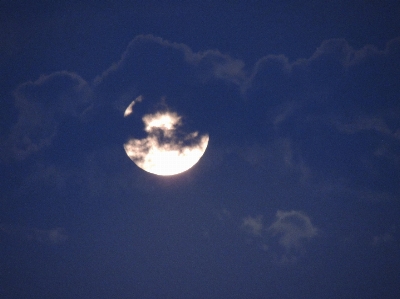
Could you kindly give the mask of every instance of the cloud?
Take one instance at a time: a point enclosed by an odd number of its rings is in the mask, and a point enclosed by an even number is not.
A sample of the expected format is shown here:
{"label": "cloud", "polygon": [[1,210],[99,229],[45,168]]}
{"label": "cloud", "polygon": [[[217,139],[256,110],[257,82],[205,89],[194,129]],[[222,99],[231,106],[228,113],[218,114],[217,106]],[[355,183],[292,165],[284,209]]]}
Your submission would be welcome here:
{"label": "cloud", "polygon": [[346,133],[350,134],[354,134],[364,130],[372,130],[391,137],[393,138],[400,139],[400,128],[396,128],[393,130],[391,130],[383,118],[362,116],[349,123],[345,124],[339,123],[337,125],[338,129]]}
{"label": "cloud", "polygon": [[30,230],[30,234],[28,235],[28,239],[37,241],[38,242],[46,244],[60,244],[66,242],[68,238],[67,234],[66,234],[64,229],[62,228],[57,227],[52,229],[47,230],[35,229]]}
{"label": "cloud", "polygon": [[114,101],[121,98],[131,90],[135,90],[146,95],[150,93],[158,93],[159,96],[179,90],[186,86],[192,86],[199,83],[217,79],[237,85],[241,85],[246,78],[243,61],[231,58],[229,55],[225,55],[216,50],[209,50],[202,52],[194,52],[186,45],[173,42],[151,35],[139,35],[131,41],[119,60],[113,64],[93,81],[93,85],[97,92],[98,96],[106,100],[112,97]]}
{"label": "cloud", "polygon": [[[389,160],[398,165],[400,162],[400,155],[397,151],[397,147],[400,139],[400,123],[392,120],[389,117],[367,116],[364,115],[359,117],[348,123],[343,123],[337,122],[336,126],[338,130],[347,134],[354,135],[352,134],[371,133],[378,133],[378,137],[380,134],[381,142],[373,149],[375,157],[383,157]],[[389,122],[393,124],[391,128],[388,124]]]}
{"label": "cloud", "polygon": [[277,236],[280,244],[288,251],[301,248],[304,243],[309,240],[313,238],[317,235],[318,229],[312,224],[310,219],[307,215],[302,212],[298,211],[289,211],[287,212],[278,210],[276,214],[276,219],[274,223],[270,225],[267,231],[273,236]]}
{"label": "cloud", "polygon": [[[283,56],[266,56],[258,61],[247,84],[246,95],[248,110],[253,112],[250,122],[258,130],[251,135],[254,139],[254,145],[266,150],[259,151],[260,157],[251,156],[251,160],[262,162],[262,158],[277,155],[265,136],[272,135],[286,141],[285,158],[281,164],[298,166],[301,182],[307,177],[317,181],[343,180],[350,186],[376,192],[398,193],[397,182],[380,186],[371,182],[382,182],[383,177],[392,177],[394,173],[399,173],[398,139],[400,124],[400,103],[398,99],[400,74],[399,46],[400,37],[389,42],[382,51],[369,45],[357,50],[353,48],[343,39],[325,40],[310,58],[290,62]],[[387,166],[385,159],[390,160],[393,165]],[[363,176],[364,180],[356,179]]]}
{"label": "cloud", "polygon": [[391,243],[395,241],[393,234],[387,232],[381,235],[377,235],[373,237],[372,241],[372,245],[375,246],[381,246],[386,244]]}
{"label": "cloud", "polygon": [[[304,58],[291,62],[283,55],[268,55],[259,59],[256,63],[246,83],[248,92],[253,95],[257,93],[259,98],[264,95],[268,96],[265,100],[276,105],[275,98],[279,98],[285,105],[288,101],[299,100],[308,103],[316,99],[313,95],[320,95],[320,92],[337,89],[332,95],[338,95],[341,88],[344,94],[349,85],[353,81],[353,87],[362,87],[366,90],[377,88],[381,89],[389,86],[395,87],[395,81],[392,75],[399,76],[399,70],[395,67],[400,64],[398,60],[400,37],[388,42],[385,49],[379,51],[375,46],[367,45],[358,50],[350,46],[345,39],[331,39],[323,41],[310,58]],[[376,80],[365,86],[366,80],[372,80]],[[366,74],[361,76],[362,71]],[[380,85],[381,81],[385,84]]]}
{"label": "cloud", "polygon": [[248,216],[242,220],[242,228],[244,229],[251,234],[257,236],[261,236],[264,230],[264,226],[262,220],[262,215],[258,215],[260,216],[254,217]]}
{"label": "cloud", "polygon": [[[264,251],[268,251],[274,259],[285,263],[289,261],[295,261],[299,255],[303,252],[307,242],[317,236],[319,231],[312,223],[310,218],[304,213],[300,211],[285,211],[277,210],[275,221],[269,226],[264,224],[262,215],[258,215],[255,217],[249,216],[242,219],[241,228],[243,230],[249,235],[257,239],[261,242],[260,248]],[[283,253],[281,252],[283,248]]]}
{"label": "cloud", "polygon": [[81,117],[90,104],[90,88],[87,82],[78,75],[70,72],[63,71],[61,72],[56,72],[50,75],[44,75],[35,81],[29,81],[20,85],[14,92],[15,104],[18,110],[18,118],[16,123],[12,126],[9,136],[1,145],[3,159],[8,160],[10,157],[18,160],[23,160],[31,154],[39,151],[51,145],[53,138],[56,136],[58,127],[61,121],[73,117],[77,118]]}
{"label": "cloud", "polygon": [[[400,37],[391,41],[381,50],[369,45],[356,50],[343,39],[332,39],[324,41],[311,57],[292,61],[283,55],[267,55],[259,59],[254,66],[247,66],[245,62],[215,50],[196,52],[186,45],[150,35],[139,35],[132,40],[120,59],[90,82],[71,72],[58,72],[40,77],[37,81],[21,84],[14,93],[15,102],[19,112],[18,118],[6,139],[1,142],[1,155],[5,161],[11,158],[23,160],[33,154],[49,148],[60,133],[61,125],[71,119],[84,119],[89,109],[94,120],[87,126],[83,124],[79,129],[87,132],[79,141],[93,151],[110,144],[109,140],[121,144],[129,140],[127,124],[141,135],[141,116],[152,114],[159,108],[159,101],[163,96],[170,106],[185,118],[190,120],[191,131],[206,132],[210,137],[210,153],[224,153],[217,158],[223,160],[228,152],[237,154],[251,164],[264,169],[272,167],[276,173],[287,176],[297,176],[299,181],[325,180],[340,179],[351,185],[360,174],[366,172],[364,161],[369,161],[371,175],[384,176],[378,163],[371,163],[372,159],[383,157],[398,164],[400,159],[397,150],[400,132],[398,95],[400,91],[398,81],[400,77],[399,51]],[[357,144],[357,132],[378,132],[381,136],[371,136],[372,142],[359,146],[357,156],[351,145]],[[128,105],[142,94],[146,100],[135,106],[135,110],[125,124],[120,118]],[[383,135],[391,139],[386,143],[371,149]],[[363,188],[375,188],[366,179]],[[389,170],[399,173],[399,168]],[[137,117],[138,121],[128,122]]]}
{"label": "cloud", "polygon": [[295,150],[293,143],[289,138],[277,138],[272,142],[265,144],[256,143],[242,147],[237,150],[242,158],[253,167],[260,169],[267,169],[271,172],[273,172],[275,176],[284,177],[295,175],[298,179],[298,181],[304,183],[311,177],[311,171],[309,167],[302,158],[298,151]]}
{"label": "cloud", "polygon": [[165,99],[169,106],[183,116],[189,119],[194,129],[213,134],[215,143],[219,140],[225,141],[238,132],[238,123],[232,121],[233,114],[241,108],[241,96],[239,91],[240,87],[247,79],[244,62],[239,59],[235,59],[216,50],[209,50],[202,52],[194,52],[186,45],[172,42],[150,35],[141,35],[133,39],[119,60],[93,80],[92,86],[97,105],[107,105],[112,109],[124,110],[133,100],[141,94],[146,99],[141,105],[137,105],[136,115],[140,117],[145,114],[154,113],[155,109],[160,106],[159,102],[160,98]]}
{"label": "cloud", "polygon": [[131,102],[125,110],[124,115],[124,117],[126,117],[133,113],[133,107],[136,103],[140,103],[143,99],[142,95],[138,96],[135,100]]}
{"label": "cloud", "polygon": [[43,229],[23,227],[3,224],[0,224],[0,232],[27,241],[32,241],[37,242],[42,244],[53,245],[61,244],[66,242],[68,238],[66,231],[62,227],[57,227],[50,229]]}

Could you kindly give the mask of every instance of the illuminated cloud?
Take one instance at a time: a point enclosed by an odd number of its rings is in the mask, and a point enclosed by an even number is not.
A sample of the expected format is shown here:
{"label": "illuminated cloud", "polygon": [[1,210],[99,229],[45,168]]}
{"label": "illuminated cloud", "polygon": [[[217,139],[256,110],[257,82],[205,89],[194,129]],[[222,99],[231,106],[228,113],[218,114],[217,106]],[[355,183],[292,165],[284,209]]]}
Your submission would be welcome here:
{"label": "illuminated cloud", "polygon": [[171,112],[156,112],[158,113],[145,115],[143,118],[143,121],[145,125],[145,131],[149,133],[156,134],[157,130],[161,130],[166,137],[172,137],[173,132],[177,126],[181,125],[181,117],[175,113]]}
{"label": "illuminated cloud", "polygon": [[296,249],[301,247],[304,241],[308,241],[317,235],[318,230],[311,222],[310,218],[305,214],[301,212],[297,211],[291,211],[287,212],[283,211],[277,211],[276,215],[276,219],[274,223],[268,228],[267,232],[274,236],[278,236],[279,242],[286,250]]}
{"label": "illuminated cloud", "polygon": [[141,102],[143,99],[143,97],[142,96],[138,96],[136,99],[129,104],[124,113],[124,117],[126,117],[132,114],[133,112],[133,106],[137,103]]}
{"label": "illuminated cloud", "polygon": [[[119,76],[119,72],[123,70],[134,73],[136,72],[132,68],[136,68],[134,61],[139,59],[143,64],[143,56],[154,54],[147,50],[149,46],[159,50],[169,51],[183,60],[176,63],[184,68],[190,67],[192,72],[201,71],[203,79],[210,80],[217,78],[226,81],[239,85],[243,84],[246,79],[246,75],[244,71],[245,63],[241,60],[232,58],[229,55],[223,54],[217,50],[209,50],[202,52],[193,52],[191,48],[184,44],[169,41],[157,36],[149,35],[138,35],[129,44],[126,50],[122,55],[120,60],[112,65],[105,71],[94,79],[95,86],[99,86],[109,80],[113,81],[115,77]],[[158,77],[166,75],[165,70],[161,65],[153,67],[149,65],[148,69],[159,71],[152,74]],[[143,50],[143,55],[136,55]],[[150,59],[144,62],[147,63],[155,59]]]}

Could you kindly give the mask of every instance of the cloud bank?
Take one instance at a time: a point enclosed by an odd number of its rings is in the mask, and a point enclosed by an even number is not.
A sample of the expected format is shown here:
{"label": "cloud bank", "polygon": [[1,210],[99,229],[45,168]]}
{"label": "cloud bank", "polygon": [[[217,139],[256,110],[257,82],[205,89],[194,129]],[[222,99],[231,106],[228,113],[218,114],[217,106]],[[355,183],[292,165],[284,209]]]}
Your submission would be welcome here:
{"label": "cloud bank", "polygon": [[[2,164],[25,163],[31,167],[22,181],[48,180],[47,185],[51,185],[50,179],[36,174],[41,170],[60,167],[58,160],[75,175],[74,183],[91,196],[107,189],[112,194],[135,188],[150,189],[137,178],[128,177],[123,171],[128,171],[122,145],[134,136],[141,141],[144,131],[142,117],[160,109],[164,101],[186,121],[190,132],[207,133],[210,137],[207,154],[200,166],[213,179],[222,177],[239,165],[246,165],[246,171],[253,171],[265,177],[264,184],[273,192],[290,197],[290,192],[305,191],[317,197],[372,201],[396,201],[399,195],[400,153],[399,131],[400,127],[400,38],[389,41],[383,50],[369,45],[356,50],[343,39],[324,40],[311,57],[292,61],[283,55],[265,55],[253,65],[248,65],[242,60],[214,50],[195,52],[186,45],[172,42],[150,35],[142,35],[132,40],[119,60],[92,80],[87,80],[72,72],[62,71],[42,76],[36,80],[23,83],[14,91],[14,101],[18,114],[13,123],[5,130],[0,144]],[[266,227],[262,217],[244,218],[242,226],[252,235],[265,236],[276,241],[277,246],[286,252],[296,251],[318,234],[308,215],[286,206],[278,207],[275,221]],[[129,117],[123,118],[125,109],[142,95],[146,100],[135,106]],[[102,173],[113,173],[109,177]]]}
{"label": "cloud bank", "polygon": [[[214,50],[194,53],[188,46],[171,42],[151,35],[137,36],[129,45],[118,61],[91,82],[87,82],[77,74],[65,71],[43,76],[35,81],[21,84],[15,92],[15,103],[19,111],[18,121],[14,125],[5,146],[21,159],[51,144],[52,140],[57,133],[57,127],[65,118],[80,117],[89,110],[109,105],[113,109],[125,107],[141,94],[149,95],[157,101],[162,95],[168,98],[169,104],[180,109],[196,122],[208,120],[204,128],[220,137],[230,138],[235,133],[239,137],[238,142],[258,140],[270,130],[278,131],[282,135],[287,135],[292,123],[305,126],[311,122],[315,125],[335,126],[343,131],[349,132],[362,125],[359,119],[375,119],[375,127],[366,126],[364,120],[364,129],[375,130],[395,139],[400,125],[394,121],[399,112],[397,79],[399,75],[397,57],[399,50],[400,39],[391,40],[383,51],[370,45],[358,50],[353,49],[345,40],[335,39],[324,41],[311,57],[291,62],[283,55],[276,56],[270,55],[261,58],[254,67],[246,66],[244,62]],[[391,92],[385,92],[390,86]],[[359,108],[354,110],[354,103]]]}

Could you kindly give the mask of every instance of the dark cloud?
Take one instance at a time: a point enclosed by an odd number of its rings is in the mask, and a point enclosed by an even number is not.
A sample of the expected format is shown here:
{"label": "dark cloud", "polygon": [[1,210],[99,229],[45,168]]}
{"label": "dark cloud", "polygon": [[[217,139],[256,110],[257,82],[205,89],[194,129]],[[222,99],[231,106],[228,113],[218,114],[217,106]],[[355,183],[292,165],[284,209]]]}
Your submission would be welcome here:
{"label": "dark cloud", "polygon": [[[141,105],[137,105],[137,115],[154,113],[163,98],[170,108],[184,117],[195,130],[200,130],[226,139],[234,136],[237,131],[235,122],[231,122],[233,114],[237,114],[240,107],[240,95],[237,91],[245,80],[244,63],[240,60],[232,58],[217,51],[193,52],[188,46],[167,41],[160,38],[149,35],[147,36],[138,36],[131,42],[119,61],[114,64],[100,76],[94,80],[94,89],[98,100],[105,105],[109,105],[123,111],[136,96],[143,95],[144,100]],[[216,129],[223,127],[225,132]],[[237,121],[244,122],[243,118]]]}
{"label": "dark cloud", "polygon": [[[0,124],[0,298],[290,298],[362,297],[397,298],[399,273],[400,115],[400,39],[395,37],[399,27],[396,0],[372,3],[368,1],[307,1],[295,4],[284,1],[203,1],[199,4],[176,2],[89,1],[49,1],[29,2],[15,0],[1,6],[0,58],[2,107]],[[206,152],[193,168],[177,176],[161,177],[144,171],[129,159],[123,147],[129,140],[146,140],[144,115],[155,115],[157,111],[177,113],[183,121],[175,139],[165,130],[150,131],[162,143],[173,140],[180,144],[193,145],[197,139],[184,139],[187,133],[197,132],[210,137]],[[134,100],[133,112],[127,116],[124,111]]]}
{"label": "dark cloud", "polygon": [[[20,85],[14,94],[19,117],[2,145],[3,156],[23,160],[31,154],[50,148],[53,142],[64,147],[55,155],[69,157],[63,153],[72,152],[69,147],[77,145],[87,153],[110,144],[122,144],[132,136],[143,137],[142,116],[158,109],[165,103],[174,111],[178,112],[189,129],[210,135],[210,152],[238,155],[253,166],[268,165],[280,173],[297,173],[299,180],[346,180],[356,188],[371,188],[371,181],[378,176],[386,176],[383,159],[395,162],[389,171],[398,173],[399,122],[400,116],[398,81],[400,77],[398,65],[399,39],[393,39],[382,51],[370,45],[357,50],[342,39],[325,40],[311,57],[290,62],[284,55],[268,55],[258,60],[254,67],[246,66],[244,62],[214,50],[195,52],[185,45],[172,42],[150,35],[135,37],[119,60],[90,83],[73,73],[57,72]],[[143,101],[135,107],[134,117],[126,120],[121,117],[126,107],[137,97],[143,94]],[[388,186],[376,186],[378,192],[398,192],[394,178]],[[366,176],[364,180],[356,180],[361,175]]]}
{"label": "dark cloud", "polygon": [[56,72],[50,75],[44,75],[34,82],[30,81],[22,84],[14,91],[15,105],[18,110],[18,118],[16,123],[12,126],[9,136],[1,145],[2,146],[3,158],[11,157],[18,160],[23,160],[31,154],[39,151],[51,145],[61,123],[67,119],[74,118],[80,118],[89,106],[91,98],[90,88],[85,80],[76,74],[63,71],[64,72]]}
{"label": "dark cloud", "polygon": [[[132,93],[142,94],[159,98],[163,96],[173,96],[179,98],[172,101],[180,101],[182,105],[186,106],[184,101],[195,101],[199,99],[182,98],[189,89],[201,86],[208,81],[218,79],[239,85],[246,79],[243,70],[244,62],[234,59],[217,51],[193,52],[187,45],[170,42],[151,35],[136,37],[129,45],[119,61],[115,63],[94,80],[94,85],[99,97],[109,102],[119,102],[124,101],[126,105],[132,100],[125,95]],[[204,103],[209,101],[203,99]]]}
{"label": "dark cloud", "polygon": [[[259,61],[248,84],[247,95],[254,114],[252,120],[258,128],[257,140],[262,140],[263,135],[273,134],[287,138],[302,162],[310,170],[312,175],[328,179],[341,178],[364,188],[370,188],[372,180],[377,181],[379,177],[388,177],[389,173],[398,172],[397,166],[389,170],[380,166],[385,165],[385,161],[379,159],[377,153],[387,157],[394,161],[398,160],[395,154],[399,145],[397,137],[400,115],[398,96],[399,92],[394,82],[399,80],[400,74],[397,67],[398,63],[399,38],[389,42],[384,50],[379,50],[372,46],[366,46],[359,50],[355,50],[344,40],[326,40],[309,59],[300,59],[290,64],[283,56],[268,56]],[[394,193],[398,192],[397,183],[394,179],[391,185],[385,187],[376,185],[377,189],[388,188]],[[365,176],[364,181],[356,177]]]}
{"label": "dark cloud", "polygon": [[[237,223],[269,258],[283,264],[294,262],[307,253],[312,240],[323,230],[329,237],[336,232],[329,226],[342,225],[353,233],[357,229],[345,226],[354,215],[349,212],[345,213],[335,206],[336,201],[343,201],[350,212],[354,202],[395,202],[398,197],[400,107],[398,99],[398,39],[391,41],[383,51],[369,45],[356,51],[343,39],[325,40],[310,58],[291,61],[283,55],[270,55],[260,58],[253,67],[218,51],[193,52],[188,46],[148,35],[135,37],[118,61],[89,83],[73,72],[60,72],[40,77],[37,81],[22,83],[13,94],[18,115],[7,136],[1,143],[3,160],[12,163],[26,163],[30,165],[18,178],[19,186],[14,197],[25,197],[27,205],[32,205],[55,228],[50,230],[28,229],[30,238],[40,242],[61,243],[67,239],[61,224],[78,213],[79,221],[93,229],[94,224],[87,224],[84,214],[115,221],[119,226],[136,221],[152,224],[173,218],[172,228],[180,228],[190,224],[196,232],[195,242],[224,242],[216,237],[222,230],[234,244],[238,244]],[[124,152],[123,145],[129,138],[144,138],[142,116],[167,108],[180,115],[189,132],[208,133],[210,140],[206,153],[195,168],[181,176],[159,179],[143,172],[134,166]],[[153,229],[154,236],[136,236],[139,240],[151,243],[160,229],[163,234],[182,242],[181,236],[169,235],[168,225],[164,223]],[[59,218],[49,209],[58,201],[66,202],[68,211]],[[206,224],[216,205],[222,206],[218,216],[224,224]],[[132,114],[124,118],[124,111],[140,95],[143,99],[135,105]],[[139,235],[137,229],[133,226],[119,231],[127,241],[129,228]],[[204,218],[199,226],[190,219],[198,212]],[[188,216],[182,207],[189,207],[188,202],[195,202],[192,213]],[[387,239],[377,234],[372,243],[381,243]],[[22,219],[32,212],[21,209],[17,211]],[[165,203],[165,198],[176,200],[173,208]],[[14,198],[5,198],[1,200],[12,207]],[[117,205],[130,207],[116,213]],[[259,210],[277,212],[275,217]],[[317,204],[322,213],[312,212]],[[153,219],[146,221],[150,209]],[[324,217],[331,214],[330,224]],[[246,214],[260,216],[243,218]],[[42,189],[45,195],[35,192]],[[79,206],[79,211],[71,206]]]}

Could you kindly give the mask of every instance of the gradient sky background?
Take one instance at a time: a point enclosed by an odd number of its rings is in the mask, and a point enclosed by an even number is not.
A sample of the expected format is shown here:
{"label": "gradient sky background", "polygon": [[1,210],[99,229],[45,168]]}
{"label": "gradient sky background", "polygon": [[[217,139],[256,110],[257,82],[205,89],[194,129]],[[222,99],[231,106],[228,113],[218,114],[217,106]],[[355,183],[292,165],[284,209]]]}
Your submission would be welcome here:
{"label": "gradient sky background", "polygon": [[[0,298],[77,298],[82,299],[163,298],[400,298],[400,9],[397,1],[163,1],[39,1],[0,1],[0,191]],[[177,176],[161,177],[146,172],[136,166],[125,154],[123,144],[130,136],[144,136],[141,115],[158,110],[164,103],[184,117],[187,128],[210,134],[210,142],[202,159],[190,170]],[[140,94],[144,99],[129,119],[123,117],[124,109]]]}

